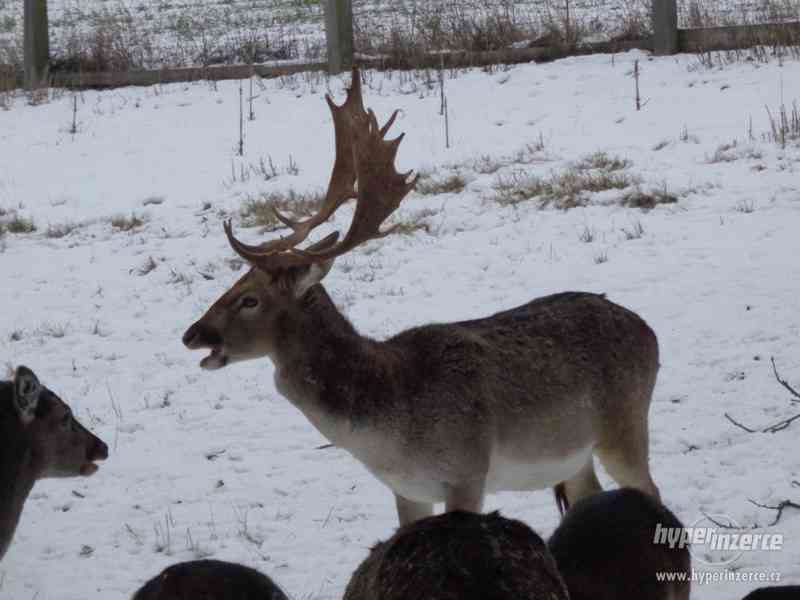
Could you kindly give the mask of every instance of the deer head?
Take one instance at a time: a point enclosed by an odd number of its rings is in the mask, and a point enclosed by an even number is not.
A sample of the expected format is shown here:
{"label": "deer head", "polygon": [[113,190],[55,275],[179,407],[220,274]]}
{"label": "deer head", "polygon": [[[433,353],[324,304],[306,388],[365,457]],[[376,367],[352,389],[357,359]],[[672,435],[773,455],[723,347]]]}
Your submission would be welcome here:
{"label": "deer head", "polygon": [[[290,235],[255,246],[243,243],[234,236],[230,220],[223,226],[232,249],[253,267],[195,323],[184,333],[183,342],[190,349],[210,349],[211,353],[201,361],[201,367],[212,371],[234,362],[272,355],[277,345],[285,343],[280,327],[292,314],[303,310],[301,301],[305,294],[327,274],[336,258],[368,240],[384,237],[392,230],[381,231],[381,225],[397,208],[416,183],[417,177],[410,178],[411,172],[397,173],[394,162],[403,135],[391,140],[384,139],[397,115],[396,110],[384,126],[379,126],[374,112],[364,110],[359,70],[354,67],[351,86],[343,105],[336,105],[330,96],[325,96],[333,117],[336,154],[327,192],[319,212],[304,221],[293,221],[275,210],[277,218],[293,231]],[[327,221],[340,206],[349,199],[356,199],[355,213],[348,231],[340,242],[338,231],[305,248],[298,248],[316,227]]]}
{"label": "deer head", "polygon": [[42,384],[31,370],[20,365],[15,372],[11,390],[11,403],[18,422],[12,437],[17,446],[26,446],[30,453],[32,470],[36,479],[51,477],[91,476],[99,469],[95,462],[108,458],[108,446],[81,425],[74,416],[70,408],[55,394]]}

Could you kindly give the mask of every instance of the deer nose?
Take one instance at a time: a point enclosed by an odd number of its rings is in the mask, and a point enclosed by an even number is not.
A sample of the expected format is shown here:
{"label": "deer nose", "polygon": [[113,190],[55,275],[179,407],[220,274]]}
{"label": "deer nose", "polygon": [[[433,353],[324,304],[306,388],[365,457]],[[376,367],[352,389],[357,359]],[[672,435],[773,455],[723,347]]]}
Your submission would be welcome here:
{"label": "deer nose", "polygon": [[108,447],[102,440],[97,439],[93,447],[90,452],[89,459],[91,461],[97,461],[106,460],[109,454]]}
{"label": "deer nose", "polygon": [[182,340],[185,346],[190,349],[195,349],[203,347],[210,347],[222,345],[223,340],[219,334],[199,322],[192,325],[184,334]]}
{"label": "deer nose", "polygon": [[195,323],[185,332],[182,338],[182,342],[186,347],[191,349],[199,337],[199,328],[197,323]]}

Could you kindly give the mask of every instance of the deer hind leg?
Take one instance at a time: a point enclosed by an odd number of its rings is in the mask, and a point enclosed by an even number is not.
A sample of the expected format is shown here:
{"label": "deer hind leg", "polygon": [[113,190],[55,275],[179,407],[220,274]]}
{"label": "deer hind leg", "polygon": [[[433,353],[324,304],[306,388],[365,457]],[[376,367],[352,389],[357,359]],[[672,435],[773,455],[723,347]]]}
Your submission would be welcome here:
{"label": "deer hind leg", "polygon": [[593,456],[590,454],[587,461],[575,475],[556,486],[554,490],[559,511],[563,515],[569,507],[582,498],[604,491],[597,478],[594,467]]}
{"label": "deer hind leg", "polygon": [[454,486],[448,489],[446,494],[445,505],[446,512],[458,510],[481,513],[483,506],[485,482],[482,480]]}
{"label": "deer hind leg", "polygon": [[647,418],[645,417],[621,431],[610,441],[598,445],[595,450],[598,457],[610,476],[617,482],[620,487],[634,487],[660,500],[660,494],[658,488],[652,479],[649,467],[649,440]]}
{"label": "deer hind leg", "polygon": [[423,503],[410,501],[403,497],[395,494],[396,504],[400,526],[404,525],[426,517],[432,516],[434,511],[434,505],[430,503]]}

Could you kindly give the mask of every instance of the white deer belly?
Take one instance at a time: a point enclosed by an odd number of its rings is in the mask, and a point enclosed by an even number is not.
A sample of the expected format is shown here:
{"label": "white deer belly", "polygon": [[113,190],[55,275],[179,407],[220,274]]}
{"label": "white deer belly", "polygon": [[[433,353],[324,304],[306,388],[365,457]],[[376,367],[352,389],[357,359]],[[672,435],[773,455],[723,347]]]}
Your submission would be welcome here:
{"label": "white deer belly", "polygon": [[395,493],[409,500],[420,502],[440,502],[445,500],[445,487],[444,478],[436,470],[435,466],[432,462],[409,455],[402,445],[388,436],[384,436],[362,433],[356,443],[351,443],[346,449],[377,478]]}
{"label": "white deer belly", "polygon": [[446,487],[443,483],[425,474],[399,469],[372,469],[368,463],[362,461],[369,471],[396,494],[411,501],[431,503],[441,502],[445,500]]}
{"label": "white deer belly", "polygon": [[[348,421],[333,419],[323,411],[315,410],[312,405],[301,408],[312,424],[336,446],[346,450],[369,470],[373,475],[397,494],[409,500],[420,502],[443,502],[446,498],[447,489],[458,485],[459,476],[454,476],[453,463],[459,463],[459,456],[448,456],[445,465],[440,464],[442,455],[427,455],[423,448],[409,448],[403,440],[396,437],[392,432],[354,428]],[[486,476],[485,492],[535,490],[550,487],[575,475],[587,461],[592,451],[591,445],[571,451],[562,457],[545,459],[536,456],[534,448],[530,452],[511,451],[501,447],[493,450]],[[470,469],[457,468],[462,474]],[[463,457],[469,462],[475,457]]]}
{"label": "white deer belly", "polygon": [[410,455],[406,446],[390,432],[363,428],[355,428],[346,420],[333,418],[323,410],[310,403],[296,404],[314,426],[336,446],[347,451],[367,468],[370,473],[396,493],[409,500],[421,502],[440,502],[445,500],[445,490],[444,477],[439,476],[432,461],[420,459]]}
{"label": "white deer belly", "polygon": [[505,454],[499,449],[492,457],[486,487],[486,492],[509,491],[525,491],[541,489],[552,486],[573,476],[586,464],[592,452],[592,447],[590,446],[569,453],[563,457],[537,460],[534,456],[523,459]]}

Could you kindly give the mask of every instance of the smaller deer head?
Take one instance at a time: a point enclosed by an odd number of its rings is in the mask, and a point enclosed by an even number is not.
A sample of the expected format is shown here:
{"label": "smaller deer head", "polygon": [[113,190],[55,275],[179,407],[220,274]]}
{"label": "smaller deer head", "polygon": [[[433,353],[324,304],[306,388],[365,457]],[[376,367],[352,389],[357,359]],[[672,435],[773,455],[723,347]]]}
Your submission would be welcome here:
{"label": "smaller deer head", "polygon": [[105,460],[108,456],[108,446],[86,429],[75,419],[70,408],[57,395],[41,384],[35,374],[28,367],[20,366],[15,371],[12,389],[12,404],[19,421],[19,442],[28,446],[36,478],[90,476],[99,469],[95,462]]}
{"label": "smaller deer head", "polygon": [[[320,282],[330,269],[335,258],[369,240],[383,237],[392,231],[381,231],[381,225],[399,206],[402,200],[415,186],[417,177],[410,178],[411,172],[397,173],[394,162],[403,135],[391,140],[384,139],[398,114],[396,110],[384,126],[379,126],[374,112],[364,110],[359,70],[354,67],[351,87],[343,105],[336,105],[329,96],[325,97],[333,117],[336,153],[331,177],[324,201],[318,213],[302,222],[289,219],[276,210],[276,217],[293,232],[288,236],[256,246],[244,244],[233,235],[230,220],[224,227],[230,246],[253,267],[195,323],[184,333],[183,342],[189,349],[209,349],[211,353],[200,362],[202,368],[212,370],[221,368],[234,362],[273,355],[275,347],[288,342],[283,325],[303,321],[291,316],[303,310],[301,299],[311,287]],[[347,233],[340,242],[338,231],[305,248],[299,248],[314,228],[327,221],[340,206],[349,199],[356,199],[355,213]]]}

